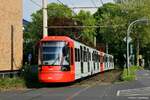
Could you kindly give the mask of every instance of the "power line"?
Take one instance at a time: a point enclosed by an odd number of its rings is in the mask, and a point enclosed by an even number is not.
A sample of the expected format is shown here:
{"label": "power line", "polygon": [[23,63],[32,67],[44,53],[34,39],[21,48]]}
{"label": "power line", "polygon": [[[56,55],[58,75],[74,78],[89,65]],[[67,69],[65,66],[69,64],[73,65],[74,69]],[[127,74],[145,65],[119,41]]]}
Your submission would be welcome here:
{"label": "power line", "polygon": [[[69,7],[59,0],[57,0],[57,1],[66,7],[71,8]],[[72,11],[76,16],[76,14],[72,9]]]}
{"label": "power line", "polygon": [[69,8],[76,9],[96,9],[100,7],[97,6],[93,7],[89,7],[85,6],[83,7],[71,7]]}
{"label": "power line", "polygon": [[41,8],[42,6],[33,0],[29,0],[37,6]]}
{"label": "power line", "polygon": [[104,4],[102,0],[100,0],[100,1],[103,7]]}
{"label": "power line", "polygon": [[59,3],[65,6],[68,6],[66,5],[62,2],[59,0],[57,0]]}
{"label": "power line", "polygon": [[105,27],[111,27],[116,26],[114,27],[118,26],[116,27],[121,26],[125,26],[123,24],[121,25],[115,25],[103,26],[97,26],[99,25],[91,26],[50,26],[47,28],[97,28],[102,27],[100,28]]}

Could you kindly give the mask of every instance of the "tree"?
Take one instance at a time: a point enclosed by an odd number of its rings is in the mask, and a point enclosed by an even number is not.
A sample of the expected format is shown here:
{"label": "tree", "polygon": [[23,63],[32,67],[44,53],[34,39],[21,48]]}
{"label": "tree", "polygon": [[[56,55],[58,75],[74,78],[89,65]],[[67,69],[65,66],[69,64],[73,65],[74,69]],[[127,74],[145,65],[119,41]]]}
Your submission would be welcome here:
{"label": "tree", "polygon": [[[34,49],[40,39],[44,36],[42,36],[43,34],[43,18],[42,9],[41,9],[37,11],[31,15],[32,19],[32,22],[27,26],[27,30],[24,34],[24,38],[25,42],[27,40],[31,40],[27,43],[25,43],[24,48],[24,52],[25,50],[24,55],[25,55],[29,52],[33,52],[33,47]],[[48,5],[48,26],[57,25],[54,23],[60,23],[64,21],[69,20],[73,22],[72,18],[71,20],[72,14],[72,13],[71,9],[61,4],[53,3],[49,4]],[[58,29],[49,29],[48,32],[49,30],[49,35],[53,35],[58,34],[55,32],[58,32],[59,35],[59,33],[60,32],[56,31]],[[61,23],[60,25],[62,25]],[[27,59],[26,57],[25,59]]]}
{"label": "tree", "polygon": [[100,40],[98,42],[106,44],[107,42],[109,46],[109,53],[111,53],[116,57],[114,58],[119,60],[119,62],[116,62],[122,64],[120,63],[124,62],[123,55],[125,51],[125,43],[123,41],[124,36],[125,38],[126,32],[126,25],[127,27],[126,19],[124,18],[126,14],[121,10],[120,5],[116,4],[108,3],[109,4],[104,4],[103,6],[98,9],[98,10],[94,15],[97,21],[96,20],[97,24],[97,25],[101,26],[101,27],[97,29],[97,35],[98,39],[96,40]]}
{"label": "tree", "polygon": [[[94,29],[92,28],[62,28],[52,27],[55,26],[77,26],[88,25],[90,26],[95,25],[95,21],[94,17],[90,14],[90,12],[81,11],[79,14],[75,15],[72,14],[72,10],[66,6],[65,6],[61,4],[54,3],[50,3],[49,5],[48,3],[48,35],[64,35],[68,36],[72,38],[74,38],[74,34],[76,34],[80,36],[82,34],[81,38],[77,39],[78,41],[83,40],[87,43],[93,44],[93,36],[95,33]],[[31,41],[24,45],[25,46],[24,48],[25,54],[28,52],[32,52],[32,48],[34,48],[37,43],[42,37],[42,31],[43,33],[42,24],[43,22],[42,9],[41,9],[36,12],[32,14],[32,22],[27,26],[27,30],[24,35],[24,40],[29,40]],[[29,46],[30,48],[30,49],[28,48]],[[90,42],[87,42],[88,41]]]}
{"label": "tree", "polygon": [[[145,18],[149,18],[149,14],[150,14],[149,10],[149,6],[148,6],[150,3],[144,1],[147,1],[145,0],[143,1],[146,2],[141,4],[141,6],[139,3],[135,3],[136,1],[136,0],[133,2],[128,3],[130,2],[112,4],[110,3],[106,4],[98,9],[98,10],[94,15],[94,16],[96,19],[97,25],[100,25],[101,27],[97,29],[97,31],[100,42],[106,42],[110,44],[111,46],[109,50],[109,51],[115,55],[115,58],[119,59],[119,57],[123,56],[124,53],[126,53],[126,46],[123,40],[123,39],[126,35],[126,32],[128,27],[130,23],[138,19]],[[133,44],[135,44],[137,43],[137,34],[141,33],[140,34],[140,39],[142,40],[141,45],[141,46],[150,42],[149,39],[150,41],[149,35],[148,37],[149,32],[145,30],[149,29],[149,26],[145,26],[144,24],[140,23],[133,26],[131,33],[131,36],[133,40]],[[135,48],[136,45],[134,45]],[[114,48],[111,48],[112,47]]]}
{"label": "tree", "polygon": [[[78,13],[79,14],[75,16],[75,20],[79,21],[83,24],[81,25],[88,26],[95,26],[96,21],[94,17],[93,18],[93,14],[92,16],[91,14],[88,10],[87,12],[82,10]],[[93,44],[95,34],[96,36],[95,28],[91,27],[86,27],[82,29],[80,33],[80,36],[82,33],[82,40],[85,40],[83,42],[87,44],[88,42],[88,45],[92,43]]]}

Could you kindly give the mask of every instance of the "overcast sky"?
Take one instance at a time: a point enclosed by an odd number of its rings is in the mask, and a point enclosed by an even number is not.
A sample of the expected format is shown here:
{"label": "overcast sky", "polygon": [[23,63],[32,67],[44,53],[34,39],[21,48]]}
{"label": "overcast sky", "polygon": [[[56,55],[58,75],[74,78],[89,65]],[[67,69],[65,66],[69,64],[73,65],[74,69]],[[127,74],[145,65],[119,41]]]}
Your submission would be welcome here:
{"label": "overcast sky", "polygon": [[[40,5],[42,5],[42,0],[23,0],[23,18],[26,20],[31,21],[31,16],[29,16],[37,10],[42,8],[38,6],[32,2],[30,1],[33,1]],[[82,6],[82,7],[86,6],[87,7],[88,6],[93,7],[97,6],[101,6],[101,1],[100,3],[101,0],[58,0],[62,2],[70,7],[74,7],[78,6],[76,7]],[[113,0],[102,0],[104,3],[111,2],[113,2]],[[55,2],[57,2],[57,0],[48,0],[48,3]],[[91,10],[95,11],[95,9],[93,9]],[[76,11],[78,11],[77,8]]]}

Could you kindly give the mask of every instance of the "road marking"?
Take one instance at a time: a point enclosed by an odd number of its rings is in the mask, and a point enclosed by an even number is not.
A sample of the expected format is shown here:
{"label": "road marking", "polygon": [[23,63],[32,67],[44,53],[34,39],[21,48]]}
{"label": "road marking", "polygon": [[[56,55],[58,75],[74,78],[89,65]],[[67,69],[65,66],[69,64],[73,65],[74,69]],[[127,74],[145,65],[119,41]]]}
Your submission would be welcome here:
{"label": "road marking", "polygon": [[90,88],[96,85],[97,83],[97,82],[89,86],[87,86],[87,87],[80,90],[72,94],[71,96],[67,97],[67,100],[72,100],[72,99],[80,94]]}
{"label": "road marking", "polygon": [[122,90],[118,90],[116,95],[119,96],[150,96],[150,87],[145,87],[141,88],[132,89]]}
{"label": "road marking", "polygon": [[149,97],[145,97],[141,96],[143,97],[128,97],[128,99],[135,100],[149,100]]}
{"label": "road marking", "polygon": [[148,75],[150,74],[147,73],[143,74],[143,76],[150,76]]}
{"label": "road marking", "polygon": [[76,92],[72,95],[67,98],[67,100],[71,100],[72,99],[81,93],[85,91],[91,87],[93,86],[89,86]]}
{"label": "road marking", "polygon": [[120,93],[120,92],[118,89],[117,94],[118,97]]}

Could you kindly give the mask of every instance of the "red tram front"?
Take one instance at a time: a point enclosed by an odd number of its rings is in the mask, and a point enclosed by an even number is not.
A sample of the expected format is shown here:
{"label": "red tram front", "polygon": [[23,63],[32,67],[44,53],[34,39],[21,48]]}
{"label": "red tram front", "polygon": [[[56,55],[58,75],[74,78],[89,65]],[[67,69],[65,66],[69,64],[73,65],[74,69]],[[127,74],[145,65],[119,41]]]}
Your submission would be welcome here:
{"label": "red tram front", "polygon": [[60,82],[71,82],[75,80],[75,73],[74,58],[73,54],[74,50],[74,41],[71,39],[67,37],[63,36],[48,36],[40,41],[39,50],[39,70],[38,75],[40,83],[41,82],[47,83]]}

